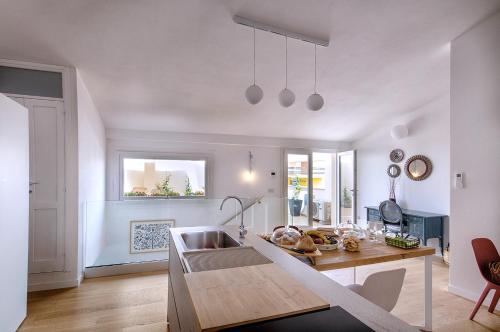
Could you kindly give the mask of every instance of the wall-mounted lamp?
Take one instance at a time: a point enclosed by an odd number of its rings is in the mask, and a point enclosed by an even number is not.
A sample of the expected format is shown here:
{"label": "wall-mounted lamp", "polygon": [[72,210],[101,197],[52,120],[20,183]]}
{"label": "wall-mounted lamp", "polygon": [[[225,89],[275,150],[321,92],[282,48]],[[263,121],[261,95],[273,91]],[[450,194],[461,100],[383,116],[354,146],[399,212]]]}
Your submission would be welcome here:
{"label": "wall-mounted lamp", "polygon": [[248,169],[244,172],[244,176],[243,177],[246,182],[251,182],[254,180],[255,176],[253,169],[252,160],[253,162],[253,155],[251,151],[248,151]]}
{"label": "wall-mounted lamp", "polygon": [[408,136],[408,129],[406,125],[397,125],[392,128],[390,133],[392,137],[393,138],[398,140],[404,138]]}

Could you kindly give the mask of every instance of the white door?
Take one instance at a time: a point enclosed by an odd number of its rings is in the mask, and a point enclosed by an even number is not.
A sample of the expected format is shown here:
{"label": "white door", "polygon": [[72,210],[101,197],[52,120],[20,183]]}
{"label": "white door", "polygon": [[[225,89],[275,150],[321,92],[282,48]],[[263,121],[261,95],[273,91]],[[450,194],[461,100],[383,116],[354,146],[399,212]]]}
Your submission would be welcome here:
{"label": "white door", "polygon": [[29,152],[28,111],[0,93],[0,187],[0,252],[1,258],[0,287],[0,331],[16,331],[19,326],[26,316],[27,272],[28,248],[28,208],[29,201],[28,196]]}
{"label": "white door", "polygon": [[24,104],[29,109],[30,132],[30,235],[29,262],[29,273],[64,271],[64,218],[65,196],[65,158],[64,135],[65,124],[63,102],[54,100],[29,99],[24,97]]}

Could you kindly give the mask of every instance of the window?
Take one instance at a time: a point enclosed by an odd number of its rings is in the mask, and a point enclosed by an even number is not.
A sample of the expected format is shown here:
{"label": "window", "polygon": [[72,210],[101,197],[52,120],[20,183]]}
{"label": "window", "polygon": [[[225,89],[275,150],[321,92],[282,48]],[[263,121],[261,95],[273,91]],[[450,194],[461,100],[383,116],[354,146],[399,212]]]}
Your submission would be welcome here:
{"label": "window", "polygon": [[151,158],[123,157],[122,160],[122,181],[121,185],[122,195],[123,199],[140,198],[193,198],[206,196],[206,175],[207,161],[201,158],[197,159]]}
{"label": "window", "polygon": [[4,66],[0,66],[0,92],[24,95],[35,96],[58,98],[63,98],[63,84],[62,73],[58,72],[45,71]]}

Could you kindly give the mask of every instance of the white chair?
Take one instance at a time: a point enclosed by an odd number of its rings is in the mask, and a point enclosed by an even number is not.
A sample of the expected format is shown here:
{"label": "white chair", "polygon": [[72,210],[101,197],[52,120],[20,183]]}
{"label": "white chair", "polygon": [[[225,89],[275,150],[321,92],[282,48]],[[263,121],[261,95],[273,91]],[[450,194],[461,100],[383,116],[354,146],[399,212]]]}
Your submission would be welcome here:
{"label": "white chair", "polygon": [[402,287],[406,270],[405,268],[379,272],[369,275],[363,285],[355,284],[345,286],[375,304],[390,312],[395,306],[399,297]]}

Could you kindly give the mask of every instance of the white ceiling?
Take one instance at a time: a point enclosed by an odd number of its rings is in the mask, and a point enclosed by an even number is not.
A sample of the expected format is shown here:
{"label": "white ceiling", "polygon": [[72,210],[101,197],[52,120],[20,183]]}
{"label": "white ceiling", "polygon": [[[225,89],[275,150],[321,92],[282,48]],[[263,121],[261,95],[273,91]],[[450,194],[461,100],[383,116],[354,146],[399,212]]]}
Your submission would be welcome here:
{"label": "white ceiling", "polygon": [[[73,66],[78,68],[108,128],[115,128],[302,138],[351,141],[359,138],[388,119],[411,111],[449,92],[449,42],[479,21],[500,8],[500,0],[353,0],[331,1],[270,0],[248,1],[84,0],[61,1],[57,0],[0,0],[0,58]],[[322,111],[316,113],[306,110],[305,100],[312,91],[314,82],[314,52],[312,44],[289,40],[289,87],[296,93],[296,104],[287,110],[278,105],[277,95],[284,85],[284,40],[276,35],[257,31],[257,83],[264,89],[264,100],[254,107],[245,102],[244,91],[251,82],[252,44],[251,29],[232,23],[234,13],[266,23],[322,38],[330,38],[330,47],[318,49],[318,91],[325,97],[326,105]]]}

